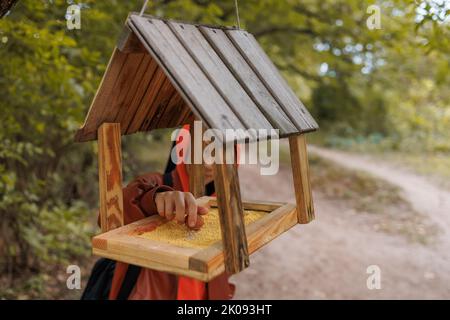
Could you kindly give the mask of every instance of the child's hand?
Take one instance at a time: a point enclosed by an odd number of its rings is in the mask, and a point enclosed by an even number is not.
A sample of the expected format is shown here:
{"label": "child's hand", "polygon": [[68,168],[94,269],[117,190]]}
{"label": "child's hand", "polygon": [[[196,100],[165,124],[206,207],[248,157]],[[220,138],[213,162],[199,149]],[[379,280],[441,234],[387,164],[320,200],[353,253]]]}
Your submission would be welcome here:
{"label": "child's hand", "polygon": [[190,228],[196,230],[200,229],[203,224],[203,218],[199,215],[203,215],[208,212],[208,208],[197,204],[196,200],[190,192],[172,191],[168,191],[166,192],[161,192],[156,194],[155,199],[156,204],[159,215],[169,220],[176,219],[181,224],[185,223]]}

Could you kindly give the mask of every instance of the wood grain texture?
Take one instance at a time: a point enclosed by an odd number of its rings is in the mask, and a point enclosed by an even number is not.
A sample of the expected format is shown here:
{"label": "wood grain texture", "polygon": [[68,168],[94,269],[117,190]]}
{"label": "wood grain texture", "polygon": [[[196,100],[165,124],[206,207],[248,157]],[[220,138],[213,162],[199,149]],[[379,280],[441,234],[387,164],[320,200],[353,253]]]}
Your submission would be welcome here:
{"label": "wood grain texture", "polygon": [[243,216],[243,210],[238,176],[237,167],[233,164],[215,164],[215,183],[221,228],[223,246],[225,257],[225,270],[231,274],[237,273],[249,266],[249,256]]}
{"label": "wood grain texture", "polygon": [[194,125],[190,125],[190,136],[191,140],[190,147],[190,155],[191,163],[186,165],[187,170],[189,178],[189,190],[196,199],[205,195],[205,176],[203,163],[194,163],[197,161],[203,162],[203,158],[199,159],[195,159],[194,154],[194,150],[198,147],[201,151],[200,155],[203,156],[203,137],[196,141],[195,133],[195,129]]}
{"label": "wood grain texture", "polygon": [[156,72],[159,68],[157,63],[150,55],[146,55],[147,64],[144,68],[144,71],[136,87],[136,92],[129,97],[132,99],[127,101],[126,108],[120,109],[124,111],[124,112],[119,113],[118,117],[117,117],[115,122],[120,122],[122,134],[129,133],[129,129],[136,116],[137,115],[141,116],[147,110],[143,110],[142,101],[146,95],[152,85],[154,85],[153,80]]}
{"label": "wood grain texture", "polygon": [[175,93],[176,91],[169,79],[165,76],[163,83],[154,100],[148,108],[148,112],[144,119],[145,119],[141,126],[140,131],[149,131],[157,127],[157,124],[160,120],[165,110],[168,105],[171,98]]}
{"label": "wood grain texture", "polygon": [[[176,127],[196,119],[203,121],[206,128],[215,128],[225,133],[226,128],[237,130],[238,136],[226,135],[227,143],[255,141],[257,137],[253,132],[249,138],[242,130],[250,129],[278,129],[281,138],[318,129],[317,124],[295,95],[281,75],[251,34],[241,30],[177,22],[137,15],[132,12],[129,17],[121,37],[115,49],[83,125],[76,135],[75,141],[82,142],[96,139],[99,126],[103,123],[116,122],[121,124],[121,134],[130,134],[140,131],[149,131],[156,128]],[[273,136],[277,134],[269,131]]]}
{"label": "wood grain texture", "polygon": [[311,222],[314,218],[314,208],[311,189],[309,171],[309,165],[307,151],[306,139],[304,135],[295,136],[289,137],[289,141],[291,158],[291,162],[297,208],[298,218],[299,223],[303,224]]}
{"label": "wood grain texture", "polygon": [[178,92],[176,92],[171,98],[166,108],[159,121],[156,125],[157,128],[173,128],[184,124],[182,121],[187,113],[191,113],[189,106],[185,102],[182,97]]}
{"label": "wood grain texture", "polygon": [[[187,276],[204,281],[209,281],[224,271],[224,257],[222,241],[218,241],[207,248],[201,249],[180,247],[135,236],[141,230],[155,223],[166,223],[162,217],[155,215],[96,236],[92,240],[94,254],[100,256],[153,269]],[[280,203],[274,210],[267,212],[267,215],[246,227],[246,232],[250,255],[293,226],[297,223],[296,205]],[[264,202],[245,202],[244,206],[249,210],[256,207],[268,205]],[[202,201],[209,200],[212,206],[216,206],[216,199],[209,197],[203,197]]]}
{"label": "wood grain texture", "polygon": [[123,28],[121,35],[120,35],[117,43],[117,47],[121,52],[126,53],[145,53],[145,49],[140,41],[133,32],[126,24]]}
{"label": "wood grain texture", "polygon": [[93,253],[99,256],[137,265],[156,270],[188,276],[204,281],[208,281],[222,272],[218,270],[214,270],[214,272],[204,273],[189,269],[189,261],[190,257],[198,253],[202,249],[180,247],[161,242],[154,241],[143,237],[136,237],[136,231],[153,224],[162,224],[167,221],[158,215],[154,215],[129,224],[122,227],[96,236],[92,239]]}
{"label": "wood grain texture", "polygon": [[211,46],[196,26],[189,24],[185,24],[172,22],[168,22],[168,25],[194,60],[226,102],[232,111],[248,129],[252,128],[257,130],[262,129],[269,130],[274,128],[260,111],[258,107],[250,97],[219,56]]}
{"label": "wood grain texture", "polygon": [[106,258],[113,260],[135,265],[154,270],[185,276],[196,279],[202,281],[207,282],[213,279],[219,275],[224,272],[223,266],[209,273],[199,272],[194,270],[178,267],[172,265],[159,263],[149,259],[145,256],[134,256],[109,252],[101,249],[93,248],[93,253],[94,255]]}
{"label": "wood grain texture", "polygon": [[149,112],[151,107],[156,99],[160,90],[165,82],[166,78],[163,70],[158,67],[153,75],[151,81],[144,94],[129,126],[127,129],[127,133],[133,133],[138,132],[144,123],[147,119],[146,117]]}
{"label": "wood grain texture", "polygon": [[[143,53],[129,53],[118,76],[111,95],[105,100],[104,104],[99,104],[95,107],[99,109],[103,109],[101,116],[98,120],[96,125],[98,126],[102,123],[109,123],[113,122],[117,115],[123,107],[130,92],[135,92],[138,85],[135,80],[139,75],[139,71],[143,61],[145,64]],[[137,87],[133,87],[134,84]]]}
{"label": "wood grain texture", "polygon": [[99,172],[99,185],[100,207],[100,221],[102,233],[119,227],[123,225],[124,221],[122,184],[121,140],[120,124],[114,123],[105,123],[98,129],[98,150]]}
{"label": "wood grain texture", "polygon": [[131,120],[136,110],[140,103],[140,99],[141,99],[156,68],[156,62],[152,66],[151,57],[149,54],[145,54],[131,83],[130,88],[121,104],[121,105],[112,122],[119,123],[121,124],[121,130],[122,134],[125,134]]}
{"label": "wood grain texture", "polygon": [[259,45],[255,38],[249,32],[238,30],[230,30],[225,32],[241,53],[248,63],[258,75],[267,88],[282,107],[292,122],[296,125],[300,132],[304,132],[317,129],[317,124],[295,94],[281,75],[273,63]]}
{"label": "wood grain texture", "polygon": [[75,139],[78,142],[88,141],[96,138],[98,128],[98,124],[101,120],[103,109],[96,106],[103,106],[108,98],[113,95],[113,89],[128,54],[122,52],[116,48],[115,48],[107,67],[95,96],[90,107],[84,123],[81,129],[77,133]]}
{"label": "wood grain texture", "polygon": [[[243,202],[242,200],[243,208],[246,210],[251,210],[262,211],[271,212],[275,210],[284,205],[285,205],[285,203],[279,202],[263,201],[259,200],[244,200]],[[201,198],[203,199],[209,203],[212,207],[216,207],[218,206],[216,197],[211,197],[205,196]]]}
{"label": "wood grain texture", "polygon": [[156,59],[164,66],[168,76],[179,85],[179,89],[184,93],[192,103],[191,107],[199,112],[198,116],[205,122],[207,127],[212,127],[223,130],[228,128],[241,129],[245,129],[245,127],[232,111],[190,55],[178,40],[167,25],[162,20],[145,18],[133,15],[130,19],[132,24],[138,29],[147,44],[147,48],[153,52]]}
{"label": "wood grain texture", "polygon": [[299,132],[291,121],[282,108],[272,96],[258,76],[249,65],[228,37],[223,30],[204,27],[198,27],[204,36],[239,82],[242,87],[253,100],[260,110],[270,122],[274,128],[279,129],[281,136]]}
{"label": "wood grain texture", "polygon": [[[264,217],[246,227],[246,230],[249,254],[252,254],[276,238],[289,229],[297,224],[297,214],[295,205],[291,204],[283,204],[275,209]],[[198,252],[190,257],[189,264],[190,268],[197,271],[209,273],[223,267],[224,262],[223,245],[219,242],[218,242],[205,249]],[[258,203],[254,203],[250,205],[258,205]]]}

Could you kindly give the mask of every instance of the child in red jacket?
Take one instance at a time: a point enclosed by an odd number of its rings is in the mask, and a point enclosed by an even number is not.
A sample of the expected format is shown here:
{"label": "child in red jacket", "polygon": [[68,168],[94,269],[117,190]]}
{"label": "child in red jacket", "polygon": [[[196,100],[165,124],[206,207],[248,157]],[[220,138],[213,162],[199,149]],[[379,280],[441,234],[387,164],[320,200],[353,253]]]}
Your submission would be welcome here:
{"label": "child in red jacket", "polygon": [[[189,180],[184,163],[176,165],[170,164],[165,174],[151,173],[140,176],[134,180],[124,188],[124,223],[127,224],[151,215],[157,214],[170,220],[175,219],[180,223],[185,223],[190,229],[199,229],[203,224],[202,215],[207,213],[208,209],[197,205],[194,197],[189,191]],[[228,283],[228,276],[224,274],[220,275],[208,283],[190,278],[149,269],[142,268],[128,299],[230,299],[234,292],[234,286]],[[120,290],[129,265],[117,261],[109,297],[111,299],[116,299]],[[204,165],[205,171],[205,188],[210,196],[213,192],[213,165]]]}

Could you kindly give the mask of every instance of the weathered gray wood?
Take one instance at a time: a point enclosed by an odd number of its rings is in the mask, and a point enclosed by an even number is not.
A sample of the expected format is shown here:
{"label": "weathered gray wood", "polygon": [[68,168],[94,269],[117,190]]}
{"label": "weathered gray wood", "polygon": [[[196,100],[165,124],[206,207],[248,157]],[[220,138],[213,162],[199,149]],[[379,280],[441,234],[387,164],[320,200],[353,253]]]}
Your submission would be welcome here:
{"label": "weathered gray wood", "polygon": [[259,45],[253,35],[245,31],[239,30],[228,30],[226,33],[244,57],[249,65],[251,65],[254,70],[272,94],[283,107],[285,111],[289,116],[291,120],[301,132],[317,129],[317,124],[286,82],[272,62]]}
{"label": "weathered gray wood", "polygon": [[231,72],[204,37],[197,27],[191,24],[185,24],[173,22],[168,22],[168,25],[191,56],[233,111],[236,115],[247,128],[271,130],[273,127],[261,112]]}
{"label": "weathered gray wood", "polygon": [[245,129],[245,127],[235,115],[192,58],[177,39],[168,26],[163,21],[156,19],[149,19],[133,15],[131,17],[132,27],[135,26],[147,43],[148,49],[152,51],[156,58],[165,66],[168,76],[172,78],[173,82],[179,84],[180,88],[193,103],[192,107],[198,110],[199,116],[206,122],[206,126],[216,128],[221,130],[228,129]]}
{"label": "weathered gray wood", "polygon": [[117,47],[121,52],[126,53],[145,53],[145,49],[139,40],[130,28],[126,25],[125,25],[119,38],[117,43]]}
{"label": "weathered gray wood", "polygon": [[[115,50],[82,128],[77,133],[75,139],[79,142],[97,139],[97,130],[102,123],[109,122],[121,123],[121,134],[131,134],[138,131],[148,131],[158,127],[175,127],[195,119],[202,120],[207,128],[216,128],[223,132],[228,129],[268,128],[272,127],[280,130],[280,137],[284,137],[315,130],[318,126],[279,73],[273,64],[257,43],[253,36],[241,30],[175,22],[131,14],[128,19],[124,35]],[[167,96],[158,93],[167,78],[173,87],[167,85]],[[239,142],[243,142],[244,134],[237,138]],[[174,95],[173,88],[177,93],[178,97]],[[254,141],[254,137],[250,137],[249,141]],[[156,107],[151,103],[157,103]]]}
{"label": "weathered gray wood", "polygon": [[282,108],[267,89],[253,70],[248,64],[222,29],[214,29],[201,26],[199,28],[207,40],[215,50],[222,60],[232,72],[243,88],[252,98],[258,106],[260,110],[272,124],[276,128],[280,130],[281,135],[285,135],[299,132]]}

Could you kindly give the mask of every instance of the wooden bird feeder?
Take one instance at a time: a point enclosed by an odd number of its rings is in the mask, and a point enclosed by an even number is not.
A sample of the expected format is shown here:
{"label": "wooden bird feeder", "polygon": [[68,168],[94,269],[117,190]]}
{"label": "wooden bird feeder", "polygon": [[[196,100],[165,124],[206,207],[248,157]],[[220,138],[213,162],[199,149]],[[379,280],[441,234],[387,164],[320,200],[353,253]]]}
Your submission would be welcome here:
{"label": "wooden bird feeder", "polygon": [[[119,261],[208,281],[225,270],[233,275],[249,266],[249,255],[297,223],[308,223],[314,218],[314,214],[309,177],[305,133],[317,130],[317,124],[251,34],[241,29],[184,23],[131,13],[128,17],[123,34],[118,42],[96,95],[83,125],[76,134],[76,141],[84,142],[98,139],[101,234],[94,237],[92,242],[94,254]],[[296,199],[296,204],[258,202],[242,203],[236,165],[230,164],[215,164],[215,183],[217,200],[210,198],[212,205],[218,207],[222,241],[201,249],[185,248],[136,236],[136,231],[163,218],[154,216],[123,226],[122,166],[121,161],[121,136],[161,128],[174,128],[195,121],[202,120],[205,128],[214,128],[223,132],[227,129],[278,129],[279,138],[287,137],[289,141]],[[188,166],[191,192],[197,197],[203,196],[204,187],[202,165],[192,164]],[[258,210],[265,213],[264,218],[244,227],[244,210]],[[223,140],[224,144],[237,142]]]}

